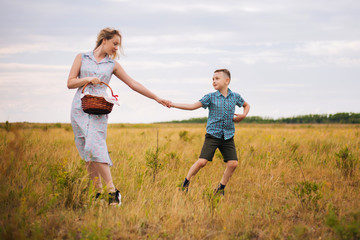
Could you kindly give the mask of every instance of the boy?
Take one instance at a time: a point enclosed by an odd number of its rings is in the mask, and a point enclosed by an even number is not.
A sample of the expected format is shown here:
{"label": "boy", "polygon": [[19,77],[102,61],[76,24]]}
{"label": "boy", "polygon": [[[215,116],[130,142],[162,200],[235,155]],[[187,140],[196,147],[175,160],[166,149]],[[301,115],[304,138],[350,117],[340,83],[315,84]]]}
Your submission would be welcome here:
{"label": "boy", "polygon": [[[196,175],[198,171],[206,165],[208,161],[212,161],[216,149],[218,148],[222,154],[226,163],[226,168],[222,178],[218,186],[215,190],[214,194],[219,194],[224,195],[224,189],[238,164],[236,151],[233,137],[235,132],[234,122],[239,122],[245,118],[249,111],[250,105],[242,99],[242,97],[237,93],[231,91],[228,87],[231,77],[229,70],[225,69],[219,69],[214,72],[213,79],[213,86],[216,92],[207,94],[200,100],[192,104],[171,103],[171,107],[173,107],[185,110],[194,110],[201,107],[205,108],[209,107],[209,114],[206,129],[205,141],[199,158],[191,167],[182,185],[182,189],[187,192],[191,178]],[[244,107],[243,114],[235,114],[235,106]]]}

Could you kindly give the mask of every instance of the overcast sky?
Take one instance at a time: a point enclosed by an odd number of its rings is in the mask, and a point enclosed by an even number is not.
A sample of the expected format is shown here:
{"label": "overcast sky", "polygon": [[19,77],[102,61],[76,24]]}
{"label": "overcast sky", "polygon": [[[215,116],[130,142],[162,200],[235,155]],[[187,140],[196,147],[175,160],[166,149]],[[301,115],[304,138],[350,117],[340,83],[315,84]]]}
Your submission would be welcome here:
{"label": "overcast sky", "polygon": [[[193,103],[214,90],[211,83],[213,71],[219,68],[227,68],[232,72],[231,90],[239,93],[252,106],[249,115],[277,118],[308,114],[326,114],[340,112],[360,112],[360,0],[310,0],[294,1],[290,0],[212,1],[198,1],[94,0],[70,1],[66,0],[38,1],[13,0],[0,2],[0,122],[70,122],[71,102],[76,90],[67,89],[66,84],[70,68],[77,53],[89,51],[94,48],[97,33],[103,28],[112,27],[120,30],[123,36],[123,47],[125,55],[118,60],[130,76],[144,85],[159,96],[174,102]],[[207,110],[201,109],[190,111],[168,109],[133,91],[113,75],[110,85],[115,93],[119,95],[121,106],[115,106],[109,117],[110,123],[145,123],[207,116]],[[243,112],[238,108],[237,113]]]}

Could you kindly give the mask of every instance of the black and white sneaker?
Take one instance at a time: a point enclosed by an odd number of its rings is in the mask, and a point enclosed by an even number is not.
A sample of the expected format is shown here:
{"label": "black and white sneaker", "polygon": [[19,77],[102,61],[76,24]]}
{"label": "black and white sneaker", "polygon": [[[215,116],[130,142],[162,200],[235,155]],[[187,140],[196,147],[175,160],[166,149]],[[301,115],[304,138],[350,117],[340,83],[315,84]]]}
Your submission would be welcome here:
{"label": "black and white sneaker", "polygon": [[96,193],[95,198],[95,200],[97,200],[101,197],[101,193],[97,192],[99,193]]}
{"label": "black and white sneaker", "polygon": [[116,189],[116,191],[112,193],[109,193],[109,205],[114,206],[120,206],[121,204],[121,195],[119,191],[119,190]]}

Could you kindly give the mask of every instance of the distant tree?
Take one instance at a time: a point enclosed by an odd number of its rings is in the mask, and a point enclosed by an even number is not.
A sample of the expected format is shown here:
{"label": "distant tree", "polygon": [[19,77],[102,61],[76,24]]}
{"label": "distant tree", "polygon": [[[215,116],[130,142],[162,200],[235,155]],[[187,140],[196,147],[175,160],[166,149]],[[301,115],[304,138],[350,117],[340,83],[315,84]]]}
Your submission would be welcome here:
{"label": "distant tree", "polygon": [[[254,116],[250,116],[245,118],[242,122],[245,123],[258,123],[262,124],[269,123],[276,123],[299,124],[323,124],[330,123],[353,124],[360,124],[360,113],[337,113],[335,114],[313,114],[303,115],[285,118],[274,119],[266,117]],[[192,118],[187,120],[173,121],[169,123],[207,123],[207,117],[202,118]]]}

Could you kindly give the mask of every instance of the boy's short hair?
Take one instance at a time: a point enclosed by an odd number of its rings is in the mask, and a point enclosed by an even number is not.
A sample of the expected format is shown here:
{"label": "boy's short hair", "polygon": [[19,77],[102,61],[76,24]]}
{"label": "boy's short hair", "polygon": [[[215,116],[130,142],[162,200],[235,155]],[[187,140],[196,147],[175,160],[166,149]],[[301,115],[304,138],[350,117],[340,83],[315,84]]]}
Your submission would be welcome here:
{"label": "boy's short hair", "polygon": [[214,71],[214,73],[218,72],[222,72],[226,74],[229,78],[230,79],[231,79],[231,75],[229,70],[227,69],[218,69]]}

